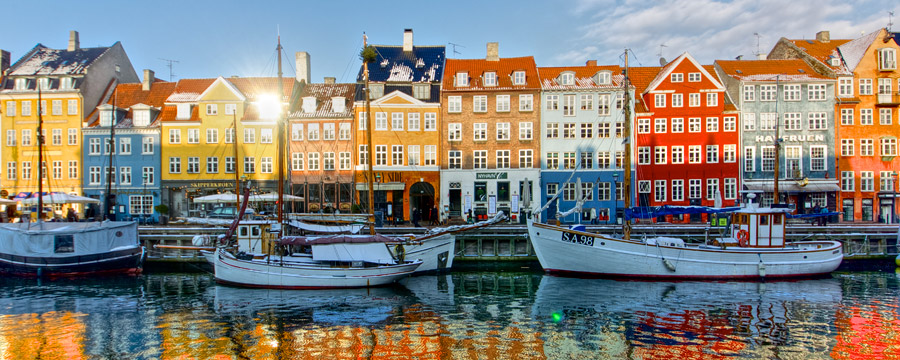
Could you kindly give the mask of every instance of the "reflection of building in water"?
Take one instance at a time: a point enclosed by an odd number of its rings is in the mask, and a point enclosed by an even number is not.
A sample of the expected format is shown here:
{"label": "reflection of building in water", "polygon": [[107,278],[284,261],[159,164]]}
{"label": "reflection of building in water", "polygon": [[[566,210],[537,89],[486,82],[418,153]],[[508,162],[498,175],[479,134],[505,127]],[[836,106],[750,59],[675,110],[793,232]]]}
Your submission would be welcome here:
{"label": "reflection of building in water", "polygon": [[837,330],[836,338],[837,342],[829,355],[835,359],[859,359],[882,358],[900,358],[900,346],[897,341],[900,336],[900,317],[896,311],[891,308],[887,308],[883,306],[856,306],[840,309],[836,312],[834,323]]}
{"label": "reflection of building in water", "polygon": [[82,320],[86,314],[70,312],[60,312],[53,311],[40,314],[30,313],[26,314],[6,316],[0,316],[0,352],[3,358],[32,359],[82,359],[87,358],[84,352],[86,327]]}

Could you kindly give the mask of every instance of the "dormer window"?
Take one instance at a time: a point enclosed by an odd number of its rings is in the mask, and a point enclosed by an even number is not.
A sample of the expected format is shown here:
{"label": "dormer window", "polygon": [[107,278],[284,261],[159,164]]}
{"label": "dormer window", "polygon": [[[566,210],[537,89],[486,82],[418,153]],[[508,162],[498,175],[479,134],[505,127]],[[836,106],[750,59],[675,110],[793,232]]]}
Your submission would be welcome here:
{"label": "dormer window", "polygon": [[23,90],[27,89],[28,83],[28,79],[24,78],[16,78],[15,81],[15,90]]}
{"label": "dormer window", "polygon": [[670,81],[674,83],[683,82],[684,78],[684,74],[682,73],[671,73],[670,76]]}
{"label": "dormer window", "polygon": [[335,96],[336,97],[332,97],[332,112],[339,113],[343,113],[346,109],[346,105],[345,97]]}
{"label": "dormer window", "polygon": [[469,86],[468,72],[458,72],[456,75],[456,86],[459,87],[465,87]]}
{"label": "dormer window", "polygon": [[887,71],[896,70],[896,54],[895,49],[891,48],[884,48],[878,50],[878,62],[880,71]]}
{"label": "dormer window", "polygon": [[526,81],[525,71],[514,71],[513,74],[513,84],[516,85],[525,85]]}
{"label": "dormer window", "polygon": [[430,84],[413,84],[413,95],[416,99],[425,100],[430,99]]}
{"label": "dormer window", "polygon": [[180,103],[176,105],[176,120],[183,120],[190,119],[191,115],[191,104],[185,103]]}
{"label": "dormer window", "polygon": [[369,87],[369,98],[372,99],[376,99],[382,97],[384,92],[384,84],[371,84],[370,82]]}
{"label": "dormer window", "polygon": [[133,122],[134,126],[148,126],[150,122],[150,109],[145,109],[137,110],[136,108],[133,112]]}
{"label": "dormer window", "polygon": [[839,58],[835,57],[831,57],[829,60],[831,66],[832,66],[836,67],[841,65],[841,62]]}
{"label": "dormer window", "polygon": [[316,101],[315,97],[310,96],[308,97],[303,97],[302,102],[302,109],[303,113],[307,113],[307,114],[315,112],[317,107]]}
{"label": "dormer window", "polygon": [[607,85],[611,84],[611,72],[609,71],[599,71],[601,72],[596,73],[594,77],[595,86],[596,85]]}
{"label": "dormer window", "polygon": [[425,64],[423,59],[421,58],[417,58],[416,64],[416,68],[424,68]]}
{"label": "dormer window", "polygon": [[559,81],[560,85],[574,85],[574,73],[570,72],[564,72],[559,75]]}
{"label": "dormer window", "polygon": [[48,78],[40,78],[38,81],[38,83],[40,87],[41,90],[49,90],[50,88],[50,79]]}
{"label": "dormer window", "polygon": [[484,82],[484,86],[497,86],[497,76],[495,72],[485,72],[483,78]]}
{"label": "dormer window", "polygon": [[380,62],[381,69],[382,68],[384,68],[388,66],[389,64],[389,60],[387,59],[385,59]]}
{"label": "dormer window", "polygon": [[59,85],[60,90],[70,90],[74,88],[74,79],[71,77],[64,77],[60,79],[60,87]]}
{"label": "dormer window", "polygon": [[100,112],[100,126],[103,127],[110,127],[113,121],[113,111],[112,107],[108,107],[110,108],[102,109]]}

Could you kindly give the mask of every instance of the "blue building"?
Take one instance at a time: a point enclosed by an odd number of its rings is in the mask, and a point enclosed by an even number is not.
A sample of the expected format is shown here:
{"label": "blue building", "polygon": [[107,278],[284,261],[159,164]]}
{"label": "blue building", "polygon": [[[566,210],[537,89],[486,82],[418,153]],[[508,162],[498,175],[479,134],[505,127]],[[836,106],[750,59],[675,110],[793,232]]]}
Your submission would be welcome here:
{"label": "blue building", "polygon": [[[134,84],[112,84],[107,94],[106,99],[86,121],[87,125],[83,130],[84,146],[83,190],[86,196],[106,201],[108,174],[112,173],[112,192],[115,196],[110,217],[119,220],[134,220],[142,222],[158,222],[159,216],[153,208],[160,203],[160,132],[159,119],[165,101],[174,90],[176,83],[155,80],[153,71],[145,70],[143,82]],[[90,212],[100,217],[106,203],[92,206]],[[115,141],[111,154],[110,143],[111,134]],[[112,168],[110,172],[110,157],[112,161]],[[113,123],[116,127],[111,132]]]}
{"label": "blue building", "polygon": [[[541,215],[541,219],[555,220],[557,211],[564,212],[574,207],[579,196],[576,189],[576,181],[581,180],[584,203],[582,212],[565,217],[561,221],[571,223],[618,223],[621,216],[617,209],[624,208],[623,163],[625,141],[624,94],[622,68],[618,66],[597,66],[596,61],[588,61],[585,66],[565,67],[538,67],[541,83],[541,178],[541,206],[551,203]],[[563,191],[556,200],[551,200],[559,190]]]}

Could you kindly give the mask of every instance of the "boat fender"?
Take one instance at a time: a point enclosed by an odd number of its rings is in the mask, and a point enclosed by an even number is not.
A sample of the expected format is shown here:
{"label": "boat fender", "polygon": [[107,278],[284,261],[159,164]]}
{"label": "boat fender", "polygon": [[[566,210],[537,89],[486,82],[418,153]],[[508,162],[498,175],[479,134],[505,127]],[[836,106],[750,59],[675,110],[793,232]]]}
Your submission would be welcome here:
{"label": "boat fender", "polygon": [[758,253],[759,260],[758,267],[758,271],[759,275],[761,278],[765,278],[766,274],[766,267],[764,262],[762,261],[761,254]]}
{"label": "boat fender", "polygon": [[399,262],[403,262],[405,258],[405,250],[402,244],[397,244],[395,247],[395,253],[397,258]]}
{"label": "boat fender", "polygon": [[662,259],[663,263],[667,269],[673,272],[677,271],[675,266],[671,261],[667,259]]}
{"label": "boat fender", "polygon": [[746,230],[741,229],[743,230],[738,231],[737,236],[739,246],[743,247],[747,247],[749,244],[749,232]]}

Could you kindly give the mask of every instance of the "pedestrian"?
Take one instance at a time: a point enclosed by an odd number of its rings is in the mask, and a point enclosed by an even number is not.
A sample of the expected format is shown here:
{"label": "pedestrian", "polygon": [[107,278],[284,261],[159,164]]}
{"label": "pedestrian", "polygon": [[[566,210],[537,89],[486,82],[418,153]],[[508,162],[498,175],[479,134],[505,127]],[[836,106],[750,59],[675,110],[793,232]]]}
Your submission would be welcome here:
{"label": "pedestrian", "polygon": [[412,222],[415,228],[420,226],[418,222],[419,222],[420,211],[418,208],[414,208],[412,212]]}
{"label": "pedestrian", "polygon": [[75,222],[77,221],[77,217],[73,208],[71,206],[67,208],[66,221],[69,222]]}
{"label": "pedestrian", "polygon": [[820,212],[822,215],[820,217],[820,226],[826,226],[827,224],[827,216],[823,214],[827,214],[828,213],[828,209],[826,207],[822,207],[820,211]]}
{"label": "pedestrian", "polygon": [[438,221],[439,215],[437,206],[435,205],[431,211],[431,225],[434,226],[438,225]]}

